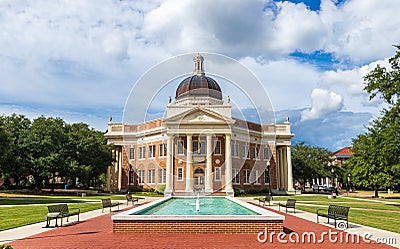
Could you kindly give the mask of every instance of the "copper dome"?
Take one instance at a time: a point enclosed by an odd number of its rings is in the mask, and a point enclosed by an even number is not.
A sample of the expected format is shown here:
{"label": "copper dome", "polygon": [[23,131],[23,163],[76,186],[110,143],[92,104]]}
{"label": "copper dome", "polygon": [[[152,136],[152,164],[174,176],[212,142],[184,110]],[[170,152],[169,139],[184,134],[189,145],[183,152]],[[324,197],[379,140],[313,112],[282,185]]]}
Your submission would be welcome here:
{"label": "copper dome", "polygon": [[188,77],[181,82],[178,87],[176,91],[176,99],[191,96],[207,96],[215,98],[222,100],[222,93],[220,87],[216,81],[210,77],[203,75],[194,75],[189,77]]}
{"label": "copper dome", "polygon": [[179,85],[176,91],[176,95],[175,99],[177,99],[192,96],[205,96],[212,97],[217,99],[222,100],[222,94],[221,89],[217,82],[213,79],[211,77],[205,76],[203,65],[204,58],[198,54],[194,59],[195,65],[195,69],[192,76],[185,78]]}

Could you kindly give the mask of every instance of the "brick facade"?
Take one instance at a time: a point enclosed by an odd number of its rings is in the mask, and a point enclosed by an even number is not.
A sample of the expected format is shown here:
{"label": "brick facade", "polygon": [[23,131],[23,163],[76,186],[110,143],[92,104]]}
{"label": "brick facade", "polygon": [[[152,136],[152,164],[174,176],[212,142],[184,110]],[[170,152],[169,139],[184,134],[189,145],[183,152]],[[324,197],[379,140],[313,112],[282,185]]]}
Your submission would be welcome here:
{"label": "brick facade", "polygon": [[283,221],[278,221],[274,220],[270,221],[260,221],[256,220],[248,221],[223,220],[203,221],[190,220],[182,221],[183,220],[175,221],[156,220],[150,221],[129,221],[113,220],[113,232],[118,233],[130,232],[139,233],[174,233],[215,234],[257,234],[263,231],[267,228],[269,232],[274,232],[277,234],[283,231]]}

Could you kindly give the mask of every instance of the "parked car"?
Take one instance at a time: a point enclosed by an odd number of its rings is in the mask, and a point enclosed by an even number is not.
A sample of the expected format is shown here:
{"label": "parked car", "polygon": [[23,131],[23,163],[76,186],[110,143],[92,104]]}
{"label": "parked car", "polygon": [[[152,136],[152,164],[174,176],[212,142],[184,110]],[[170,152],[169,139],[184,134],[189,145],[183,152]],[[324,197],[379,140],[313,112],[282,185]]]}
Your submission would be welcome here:
{"label": "parked car", "polygon": [[324,186],[313,185],[312,189],[314,189],[312,190],[316,192],[317,190],[319,192],[320,191],[324,191]]}

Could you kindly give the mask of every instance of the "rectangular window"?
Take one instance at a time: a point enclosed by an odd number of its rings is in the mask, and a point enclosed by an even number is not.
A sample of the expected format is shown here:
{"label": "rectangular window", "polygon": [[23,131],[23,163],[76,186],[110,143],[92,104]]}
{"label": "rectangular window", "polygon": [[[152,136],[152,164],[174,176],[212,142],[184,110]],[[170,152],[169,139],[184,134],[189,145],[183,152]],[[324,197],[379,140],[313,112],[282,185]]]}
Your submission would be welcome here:
{"label": "rectangular window", "polygon": [[259,150],[259,148],[255,146],[256,147],[253,147],[254,160],[255,159],[257,160],[260,159]]}
{"label": "rectangular window", "polygon": [[245,145],[244,149],[244,153],[243,157],[247,159],[250,159],[250,146],[249,145]]}
{"label": "rectangular window", "polygon": [[239,156],[239,145],[235,143],[236,144],[231,144],[231,150],[232,156],[237,157]]}
{"label": "rectangular window", "polygon": [[143,184],[144,182],[144,177],[145,171],[143,170],[139,170],[137,171],[138,173],[138,182],[139,184]]}
{"label": "rectangular window", "polygon": [[179,155],[183,155],[184,153],[184,141],[182,140],[178,140],[178,147],[177,154]]}
{"label": "rectangular window", "polygon": [[206,142],[204,141],[200,141],[200,154],[204,155],[205,153],[206,155]]}
{"label": "rectangular window", "polygon": [[160,144],[159,147],[159,157],[163,157],[167,155],[167,148],[166,144]]}
{"label": "rectangular window", "polygon": [[193,154],[199,154],[199,144],[197,140],[195,140],[192,142],[193,150]]}
{"label": "rectangular window", "polygon": [[206,154],[206,143],[205,141],[201,141],[195,140],[191,143],[193,144],[193,154],[199,154],[203,155]]}
{"label": "rectangular window", "polygon": [[148,157],[150,158],[154,158],[156,153],[155,149],[155,145],[151,145],[149,146],[149,150]]}
{"label": "rectangular window", "polygon": [[148,172],[148,183],[150,184],[154,184],[155,176],[155,169],[149,169]]}
{"label": "rectangular window", "polygon": [[217,140],[215,141],[214,154],[221,155],[221,140]]}
{"label": "rectangular window", "polygon": [[215,170],[215,181],[221,181],[221,167],[216,167]]}
{"label": "rectangular window", "polygon": [[266,145],[264,148],[264,159],[266,160],[270,160],[271,156],[269,145]]}
{"label": "rectangular window", "polygon": [[130,148],[130,154],[129,159],[135,159],[135,148]]}
{"label": "rectangular window", "polygon": [[255,171],[254,175],[255,173],[255,179],[254,183],[256,184],[260,184],[260,179],[259,170],[255,170],[254,173]]}
{"label": "rectangular window", "polygon": [[158,183],[165,183],[166,181],[166,169],[162,169],[164,168],[158,170]]}
{"label": "rectangular window", "polygon": [[244,170],[244,182],[245,184],[249,184],[250,182],[250,170],[246,170],[248,169]]}
{"label": "rectangular window", "polygon": [[179,181],[183,181],[183,167],[182,169],[181,167],[177,169],[178,173],[177,171],[177,180]]}
{"label": "rectangular window", "polygon": [[141,146],[143,147],[139,147],[139,159],[144,159],[145,158],[146,148],[145,146]]}
{"label": "rectangular window", "polygon": [[236,184],[240,184],[240,177],[239,170],[237,169],[232,169],[233,183]]}

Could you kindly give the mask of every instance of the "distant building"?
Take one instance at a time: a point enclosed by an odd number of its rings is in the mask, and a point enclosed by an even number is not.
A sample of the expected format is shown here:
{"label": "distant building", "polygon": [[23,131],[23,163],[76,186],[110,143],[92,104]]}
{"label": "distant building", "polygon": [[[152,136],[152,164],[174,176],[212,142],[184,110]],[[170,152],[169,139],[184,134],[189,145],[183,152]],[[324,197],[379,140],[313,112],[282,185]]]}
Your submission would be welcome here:
{"label": "distant building", "polygon": [[345,147],[333,153],[333,165],[337,165],[337,166],[341,167],[343,163],[344,163],[351,158],[353,154],[352,151],[352,147]]}
{"label": "distant building", "polygon": [[206,194],[221,193],[228,195],[233,195],[233,187],[239,188],[243,191],[265,189],[270,186],[274,192],[283,192],[294,191],[293,186],[291,155],[291,140],[293,136],[290,130],[290,124],[288,119],[283,124],[258,124],[239,119],[231,116],[231,105],[229,97],[224,103],[220,86],[214,79],[205,75],[203,64],[204,59],[200,54],[194,58],[195,66],[194,73],[182,81],[177,88],[174,100],[169,99],[166,109],[166,117],[159,119],[139,124],[120,124],[109,122],[108,131],[105,135],[109,142],[115,146],[116,162],[108,168],[107,179],[107,188],[112,191],[126,191],[130,185],[137,185],[147,188],[157,189],[165,184],[165,195],[192,195],[196,192],[202,192]]}

